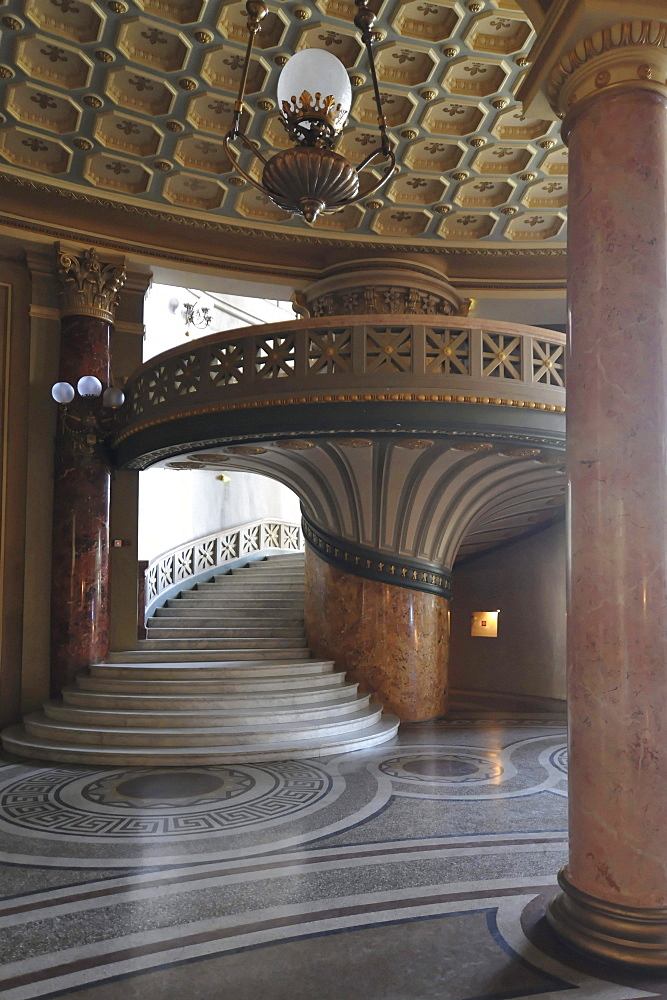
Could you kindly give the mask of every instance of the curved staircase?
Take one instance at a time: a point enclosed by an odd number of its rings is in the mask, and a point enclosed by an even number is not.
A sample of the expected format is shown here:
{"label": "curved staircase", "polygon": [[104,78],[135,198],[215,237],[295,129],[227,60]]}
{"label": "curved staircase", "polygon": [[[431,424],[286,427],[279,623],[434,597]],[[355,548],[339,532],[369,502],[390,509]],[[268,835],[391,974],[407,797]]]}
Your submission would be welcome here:
{"label": "curved staircase", "polygon": [[14,726],[1,734],[5,750],[24,756],[62,761],[154,766],[159,765],[207,764],[320,756],[366,748],[393,738],[399,721],[357,690],[330,661],[315,660],[307,647],[303,624],[303,554],[273,556],[216,577],[168,601],[147,623],[147,637],[136,650],[111,654],[107,663],[95,664],[77,677],[75,686],[63,690],[61,699],[46,702],[43,711],[26,717],[22,726]]}

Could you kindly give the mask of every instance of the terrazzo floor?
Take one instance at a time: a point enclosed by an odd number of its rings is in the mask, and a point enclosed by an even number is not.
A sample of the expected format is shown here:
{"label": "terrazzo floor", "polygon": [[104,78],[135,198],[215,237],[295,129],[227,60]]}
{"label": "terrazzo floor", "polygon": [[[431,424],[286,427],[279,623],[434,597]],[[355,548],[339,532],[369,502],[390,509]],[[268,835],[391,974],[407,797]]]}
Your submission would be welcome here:
{"label": "terrazzo floor", "polygon": [[372,750],[312,760],[232,766],[126,770],[39,763],[0,755],[0,995],[3,1000],[61,997],[95,1000],[426,1000],[501,1000],[512,998],[618,1000],[667,995],[667,981],[627,977],[609,967],[588,967],[557,946],[544,924],[543,911],[566,855],[566,752],[563,726],[507,721],[403,725],[397,739]]}

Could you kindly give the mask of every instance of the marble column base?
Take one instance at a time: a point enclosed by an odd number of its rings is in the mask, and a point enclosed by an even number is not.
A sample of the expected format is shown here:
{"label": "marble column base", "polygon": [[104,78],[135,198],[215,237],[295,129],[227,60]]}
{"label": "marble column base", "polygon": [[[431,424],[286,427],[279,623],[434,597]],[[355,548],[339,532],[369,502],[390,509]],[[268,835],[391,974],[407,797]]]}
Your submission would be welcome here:
{"label": "marble column base", "polygon": [[636,908],[601,900],[577,889],[569,882],[564,870],[559,873],[558,880],[562,890],[547,907],[547,920],[552,928],[569,946],[597,960],[609,961],[633,967],[660,970],[667,969],[667,908]]}
{"label": "marble column base", "polygon": [[358,682],[362,691],[372,693],[403,722],[425,721],[443,716],[447,709],[447,672],[449,649],[449,602],[445,597],[356,576],[341,570],[319,558],[311,547],[306,547],[306,577],[305,622],[308,644],[316,657],[335,660],[338,669],[345,670],[350,681]]}

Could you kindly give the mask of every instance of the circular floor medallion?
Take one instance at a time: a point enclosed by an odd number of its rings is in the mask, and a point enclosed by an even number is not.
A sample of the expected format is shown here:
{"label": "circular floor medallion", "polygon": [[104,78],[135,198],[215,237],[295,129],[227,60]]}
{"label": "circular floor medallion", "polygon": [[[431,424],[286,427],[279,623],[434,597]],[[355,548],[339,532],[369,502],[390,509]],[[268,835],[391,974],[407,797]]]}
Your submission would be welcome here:
{"label": "circular floor medallion", "polygon": [[379,769],[391,777],[400,781],[436,784],[455,784],[487,781],[500,778],[503,773],[503,768],[498,759],[491,754],[461,751],[451,752],[436,752],[414,753],[384,760]]}
{"label": "circular floor medallion", "polygon": [[331,792],[332,777],[312,762],[291,761],[272,764],[217,766],[175,770],[151,769],[95,772],[60,768],[43,770],[7,784],[0,792],[0,819],[14,827],[55,836],[85,838],[192,837],[250,829],[283,818],[287,820],[318,805]]}
{"label": "circular floor medallion", "polygon": [[549,757],[549,763],[559,771],[566,775],[568,772],[568,751],[566,746],[554,750]]}

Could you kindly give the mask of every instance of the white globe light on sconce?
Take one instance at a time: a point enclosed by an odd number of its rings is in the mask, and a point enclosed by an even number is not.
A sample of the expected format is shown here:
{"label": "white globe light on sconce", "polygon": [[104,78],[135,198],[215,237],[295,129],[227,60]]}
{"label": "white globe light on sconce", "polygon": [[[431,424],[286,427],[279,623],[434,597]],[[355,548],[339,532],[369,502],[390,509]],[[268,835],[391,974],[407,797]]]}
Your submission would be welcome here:
{"label": "white globe light on sconce", "polygon": [[94,376],[86,375],[79,379],[77,383],[77,390],[82,397],[98,397],[102,392],[102,383]]}
{"label": "white globe light on sconce", "polygon": [[107,388],[104,392],[102,399],[103,406],[116,409],[122,406],[125,400],[125,396],[121,389],[112,386]]}
{"label": "white globe light on sconce", "polygon": [[57,382],[52,386],[51,393],[53,398],[57,403],[65,405],[71,403],[75,396],[75,389],[67,382]]}
{"label": "white globe light on sconce", "polygon": [[301,111],[307,120],[309,109],[312,113],[324,110],[324,102],[333,101],[328,116],[336,133],[342,129],[349,115],[352,102],[352,90],[346,69],[338,58],[331,53],[317,49],[305,49],[292,56],[281,71],[277,84],[277,94],[279,109],[293,117]]}

